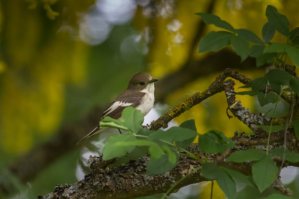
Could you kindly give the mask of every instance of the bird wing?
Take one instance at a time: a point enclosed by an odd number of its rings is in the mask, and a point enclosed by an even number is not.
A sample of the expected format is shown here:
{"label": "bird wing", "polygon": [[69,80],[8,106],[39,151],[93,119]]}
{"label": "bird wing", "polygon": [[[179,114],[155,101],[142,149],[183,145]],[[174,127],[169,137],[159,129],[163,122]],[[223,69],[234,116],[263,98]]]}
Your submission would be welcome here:
{"label": "bird wing", "polygon": [[[125,108],[129,106],[136,107],[141,103],[143,96],[144,98],[145,93],[137,91],[131,90],[126,90],[126,91],[120,94],[110,105],[106,110],[102,113],[101,120],[106,116],[108,116],[115,119],[119,119],[121,116],[122,112]],[[88,139],[89,138],[96,134],[100,130],[100,126],[99,125],[96,127],[81,139],[78,143],[80,143],[84,140]]]}
{"label": "bird wing", "polygon": [[118,96],[103,113],[101,119],[106,116],[108,116],[112,118],[117,119],[121,117],[121,114],[124,109],[129,106],[136,107],[141,103],[143,96],[144,98],[145,93],[137,91],[131,90],[127,90]]}

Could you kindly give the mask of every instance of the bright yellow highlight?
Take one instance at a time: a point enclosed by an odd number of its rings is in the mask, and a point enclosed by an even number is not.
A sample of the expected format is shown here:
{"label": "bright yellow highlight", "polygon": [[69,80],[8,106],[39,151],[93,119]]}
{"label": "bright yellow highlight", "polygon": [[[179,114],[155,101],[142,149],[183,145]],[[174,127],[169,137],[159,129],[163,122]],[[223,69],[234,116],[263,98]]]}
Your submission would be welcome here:
{"label": "bright yellow highlight", "polygon": [[4,72],[6,69],[6,64],[4,62],[0,61],[0,74]]}
{"label": "bright yellow highlight", "polygon": [[[194,13],[201,12],[206,12],[206,8],[210,1],[189,0],[191,1],[180,1],[175,4],[175,9],[169,17],[158,17],[157,23],[155,29],[155,43],[152,44],[152,50],[149,56],[151,73],[155,76],[159,77],[177,70],[185,64],[190,49],[191,43],[201,18]],[[176,120],[179,124],[188,119],[195,119],[197,128],[199,133],[204,133],[212,129],[223,132],[228,136],[233,136],[235,131],[251,133],[251,131],[247,126],[234,117],[230,119],[226,113],[227,106],[225,94],[222,92],[213,96],[179,116]],[[236,28],[246,28],[251,30],[261,37],[261,32],[263,24],[267,21],[265,14],[266,7],[270,4],[275,6],[279,11],[286,7],[280,1],[274,0],[262,1],[258,0],[254,1],[240,1],[235,0],[231,1],[220,1],[216,3],[213,13],[232,24]],[[189,96],[196,92],[203,91],[214,81],[217,75],[216,74],[208,77],[201,78],[184,88],[182,88],[168,97],[167,101],[171,106],[179,103]],[[243,106],[253,112],[253,97],[237,95],[237,100],[241,100]],[[206,54],[198,54],[198,44],[196,44],[197,47],[193,53],[193,59],[201,59]],[[170,31],[169,26],[173,25],[175,20],[182,24],[175,31]],[[211,31],[216,31],[221,30],[213,25],[207,25],[205,34]],[[255,78],[261,76],[254,71],[246,73],[247,76]],[[182,42],[178,44],[173,39],[175,35],[182,35]],[[235,91],[244,91],[238,88],[244,85],[236,81]],[[274,39],[279,40],[281,36],[278,32]],[[294,17],[288,13],[284,13],[289,19]],[[233,116],[232,113],[228,112],[229,115]]]}
{"label": "bright yellow highlight", "polygon": [[[0,103],[0,110],[1,114],[0,121],[0,143],[1,149],[8,153],[20,153],[29,150],[37,139],[43,136],[55,132],[60,124],[63,115],[65,99],[65,88],[67,84],[84,85],[86,77],[87,65],[87,58],[89,47],[81,42],[77,41],[70,37],[69,33],[61,32],[56,32],[49,37],[45,36],[47,30],[48,26],[44,24],[44,20],[34,6],[35,1],[26,2],[20,1],[7,1],[5,9],[8,9],[5,29],[1,30],[5,39],[6,50],[5,59],[0,61],[1,88]],[[83,9],[80,4],[73,3],[72,9]],[[43,2],[53,5],[56,1],[49,0]],[[9,66],[6,66],[6,60],[8,60]],[[27,7],[33,5],[32,9]]]}
{"label": "bright yellow highlight", "polygon": [[193,34],[198,25],[199,16],[196,16],[195,13],[198,12],[203,11],[207,1],[178,1],[177,5],[177,9],[172,16],[168,17],[159,17],[157,20],[157,27],[155,35],[158,38],[154,38],[157,42],[153,44],[154,50],[151,51],[150,58],[151,70],[151,74],[156,77],[161,77],[166,74],[174,71],[178,69],[185,61],[189,55],[193,39]]}
{"label": "bright yellow highlight", "polygon": [[[211,181],[207,182],[204,182],[200,183],[200,184],[202,191],[199,196],[200,199],[210,199],[211,191]],[[226,199],[226,197],[225,195],[219,186],[217,182],[218,181],[214,181],[213,190],[213,198],[218,199]]]}
{"label": "bright yellow highlight", "polygon": [[[234,117],[229,119],[226,113],[227,106],[226,99],[224,92],[221,92],[211,97],[187,111],[180,116],[175,119],[178,123],[182,123],[183,121],[191,119],[195,119],[197,130],[200,134],[202,134],[210,130],[217,130],[222,132],[231,137],[235,131],[243,132],[251,132],[249,128],[244,124]],[[170,104],[175,104],[193,94],[193,93],[206,90],[209,86],[216,78],[219,74],[215,74],[198,80],[194,82],[187,87],[183,89],[179,90],[173,94],[167,99]],[[243,106],[252,110],[253,106],[252,98],[247,96],[237,95],[237,100],[241,100]],[[236,91],[240,91],[239,87],[244,85],[235,80],[236,84],[235,87]],[[231,112],[228,113],[233,116]]]}

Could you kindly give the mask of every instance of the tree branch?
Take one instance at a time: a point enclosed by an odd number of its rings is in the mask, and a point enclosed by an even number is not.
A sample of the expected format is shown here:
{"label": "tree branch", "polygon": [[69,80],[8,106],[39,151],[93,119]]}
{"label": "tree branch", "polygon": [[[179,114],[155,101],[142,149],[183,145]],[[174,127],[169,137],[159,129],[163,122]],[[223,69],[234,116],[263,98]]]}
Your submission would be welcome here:
{"label": "tree branch", "polygon": [[[35,147],[29,152],[18,158],[10,165],[8,166],[10,171],[19,179],[23,182],[31,180],[42,170],[67,152],[73,149],[76,145],[77,141],[85,135],[92,128],[97,125],[99,119],[99,115],[102,111],[103,107],[99,108],[95,107],[87,116],[76,122],[64,126],[49,140]],[[255,63],[254,59],[250,58],[240,64],[240,58],[234,53],[226,49],[220,51],[216,53],[210,53],[205,57],[199,60],[194,58],[194,53],[197,45],[204,32],[206,25],[200,19],[197,28],[194,34],[186,61],[181,65],[179,70],[164,77],[158,82],[155,96],[157,102],[163,102],[168,95],[183,87],[201,77],[223,70],[223,66],[229,66],[233,68],[244,69],[249,68]],[[207,6],[206,12],[212,13],[215,5],[215,0],[210,2]],[[9,190],[4,190],[4,192],[14,192]],[[7,189],[0,184],[0,188]]]}
{"label": "tree branch", "polygon": [[[23,182],[33,179],[38,173],[50,164],[69,151],[76,147],[76,143],[91,129],[98,123],[100,113],[102,112],[103,108],[95,107],[87,116],[78,121],[64,126],[51,138],[47,141],[35,147],[29,152],[18,158],[9,166],[9,170],[18,178]],[[223,50],[216,53],[210,54],[201,60],[192,62],[192,71],[185,70],[176,72],[159,80],[156,91],[156,101],[164,100],[169,94],[195,80],[198,78],[211,74],[218,70],[223,70],[222,62],[227,63],[224,65],[231,65],[234,67],[238,66],[242,69],[249,68],[251,62],[251,58],[239,66],[237,63],[239,59],[237,55],[227,50]],[[13,191],[8,190],[4,187],[3,187],[8,193]],[[215,64],[214,70],[210,64]],[[228,61],[219,61],[223,59]]]}
{"label": "tree branch", "polygon": [[[174,182],[187,175],[194,173],[189,177],[188,177],[176,187],[176,191],[181,187],[191,184],[208,180],[200,176],[200,171],[193,173],[193,170],[201,166],[199,162],[181,155],[177,166],[169,172],[163,175],[150,176],[146,175],[146,164],[147,156],[137,161],[132,161],[118,167],[108,167],[103,161],[101,157],[92,157],[91,174],[85,176],[85,179],[72,185],[58,185],[53,192],[39,198],[47,199],[70,198],[70,199],[99,198],[107,199],[112,198],[118,199],[121,198],[130,198],[161,193],[166,192]],[[233,139],[236,144],[238,144],[237,148],[241,146],[243,150],[254,147],[251,144],[256,146],[265,144],[267,139],[266,135],[261,136],[235,136]],[[220,162],[218,156],[211,155],[207,158],[212,162],[216,162],[220,165],[228,168],[235,169],[246,175],[250,175],[250,164],[246,163],[236,163],[221,161]],[[271,138],[271,146],[281,146],[283,143],[283,133],[275,133]],[[190,148],[191,152],[199,156],[204,156],[198,150],[197,144],[193,144]],[[288,165],[296,165],[296,164],[287,162]],[[293,139],[294,136],[289,135],[289,139]],[[297,149],[299,148],[297,144]]]}
{"label": "tree branch", "polygon": [[225,69],[224,72],[219,75],[214,82],[210,85],[208,89],[201,93],[199,92],[195,93],[194,95],[189,98],[188,98],[180,104],[172,108],[157,120],[152,122],[151,124],[151,128],[152,130],[156,130],[162,127],[166,128],[169,122],[174,118],[198,104],[209,97],[218,93],[222,91],[223,91],[228,87],[224,85],[224,81],[227,77],[231,77],[236,79],[245,84],[249,83],[251,80],[245,76],[241,74],[230,69]]}
{"label": "tree branch", "polygon": [[[146,161],[149,157],[144,157],[139,160],[130,162],[118,167],[109,167],[110,161],[103,161],[101,157],[93,157],[91,160],[91,174],[85,176],[85,179],[72,185],[61,186],[57,186],[53,192],[41,197],[45,199],[62,198],[129,198],[160,193],[164,192],[170,188],[172,184],[186,175],[191,175],[180,183],[177,188],[190,184],[200,182],[206,180],[200,176],[200,170],[197,172],[192,172],[201,166],[199,161],[187,157],[181,154],[178,164],[175,168],[163,175],[151,176],[146,175]],[[220,74],[207,90],[202,93],[197,93],[184,101],[184,102],[172,108],[165,114],[151,124],[151,129],[158,129],[166,126],[169,121],[184,112],[188,110],[205,99],[223,90],[226,94],[229,108],[234,115],[250,127],[257,122],[262,124],[268,120],[262,119],[262,115],[256,118],[254,117],[246,109],[246,114],[253,119],[243,118],[238,112],[244,109],[239,102],[235,102],[234,83],[232,80],[224,80],[228,77],[232,77],[244,83],[252,81],[241,74],[230,69],[226,69],[222,74]],[[267,142],[268,135],[264,133],[251,136],[241,135],[242,136],[234,135],[233,140],[236,146],[234,150],[244,150],[260,146],[264,146]],[[225,158],[233,151],[229,150],[219,155],[212,155],[208,156],[208,160],[229,168],[235,169],[249,176],[251,170],[249,163],[240,163],[224,162]],[[272,133],[270,140],[271,147],[283,146],[284,131],[280,132]],[[299,150],[299,143],[296,139],[293,131],[289,129],[291,131],[286,138],[290,144],[291,150]],[[198,149],[197,144],[194,144],[188,149],[193,153],[199,157],[204,157]],[[297,163],[285,162],[285,165],[295,165]]]}
{"label": "tree branch", "polygon": [[[99,115],[102,111],[103,107],[99,108],[95,107],[87,116],[76,122],[64,126],[49,140],[35,147],[29,152],[18,158],[9,166],[9,170],[18,178],[23,182],[26,182],[33,179],[39,172],[67,152],[73,149],[76,145],[77,141],[81,138],[95,126],[97,125],[99,119]],[[254,59],[250,58],[240,64],[240,58],[234,53],[226,49],[215,53],[211,53],[199,60],[194,59],[194,52],[196,47],[206,28],[206,24],[199,20],[197,28],[194,34],[186,61],[181,65],[179,70],[164,77],[158,82],[155,97],[157,102],[163,102],[168,95],[201,77],[223,70],[223,66],[229,66],[233,68],[243,69],[250,68],[255,63]],[[212,13],[215,5],[216,0],[212,0],[207,6],[206,11],[208,13]],[[6,190],[8,192],[12,191]]]}

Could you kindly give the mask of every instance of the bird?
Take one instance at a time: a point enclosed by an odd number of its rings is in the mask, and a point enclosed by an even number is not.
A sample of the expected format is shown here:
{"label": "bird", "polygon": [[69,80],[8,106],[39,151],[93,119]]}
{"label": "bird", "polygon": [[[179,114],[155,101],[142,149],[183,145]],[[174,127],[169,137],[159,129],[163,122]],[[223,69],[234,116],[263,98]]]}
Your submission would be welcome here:
{"label": "bird", "polygon": [[[145,72],[138,72],[132,76],[128,84],[127,89],[122,92],[108,107],[102,114],[100,120],[101,121],[104,117],[108,116],[114,119],[120,119],[122,112],[125,108],[130,106],[140,110],[144,117],[150,111],[154,104],[155,98],[154,93],[155,91],[155,87],[154,83],[159,80],[154,78],[151,75]],[[98,125],[79,141],[79,144],[81,141],[91,137],[101,130],[100,124]]]}

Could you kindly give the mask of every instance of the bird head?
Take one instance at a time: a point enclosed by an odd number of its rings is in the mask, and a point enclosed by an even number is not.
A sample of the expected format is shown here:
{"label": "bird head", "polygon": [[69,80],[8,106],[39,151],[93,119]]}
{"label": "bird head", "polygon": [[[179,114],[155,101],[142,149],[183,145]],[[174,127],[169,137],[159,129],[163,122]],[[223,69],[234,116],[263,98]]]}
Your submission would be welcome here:
{"label": "bird head", "polygon": [[133,75],[133,76],[130,81],[128,87],[128,89],[133,90],[141,90],[139,91],[146,89],[148,86],[153,85],[154,81],[155,82],[159,80],[155,79],[149,74],[145,72],[140,72]]}

